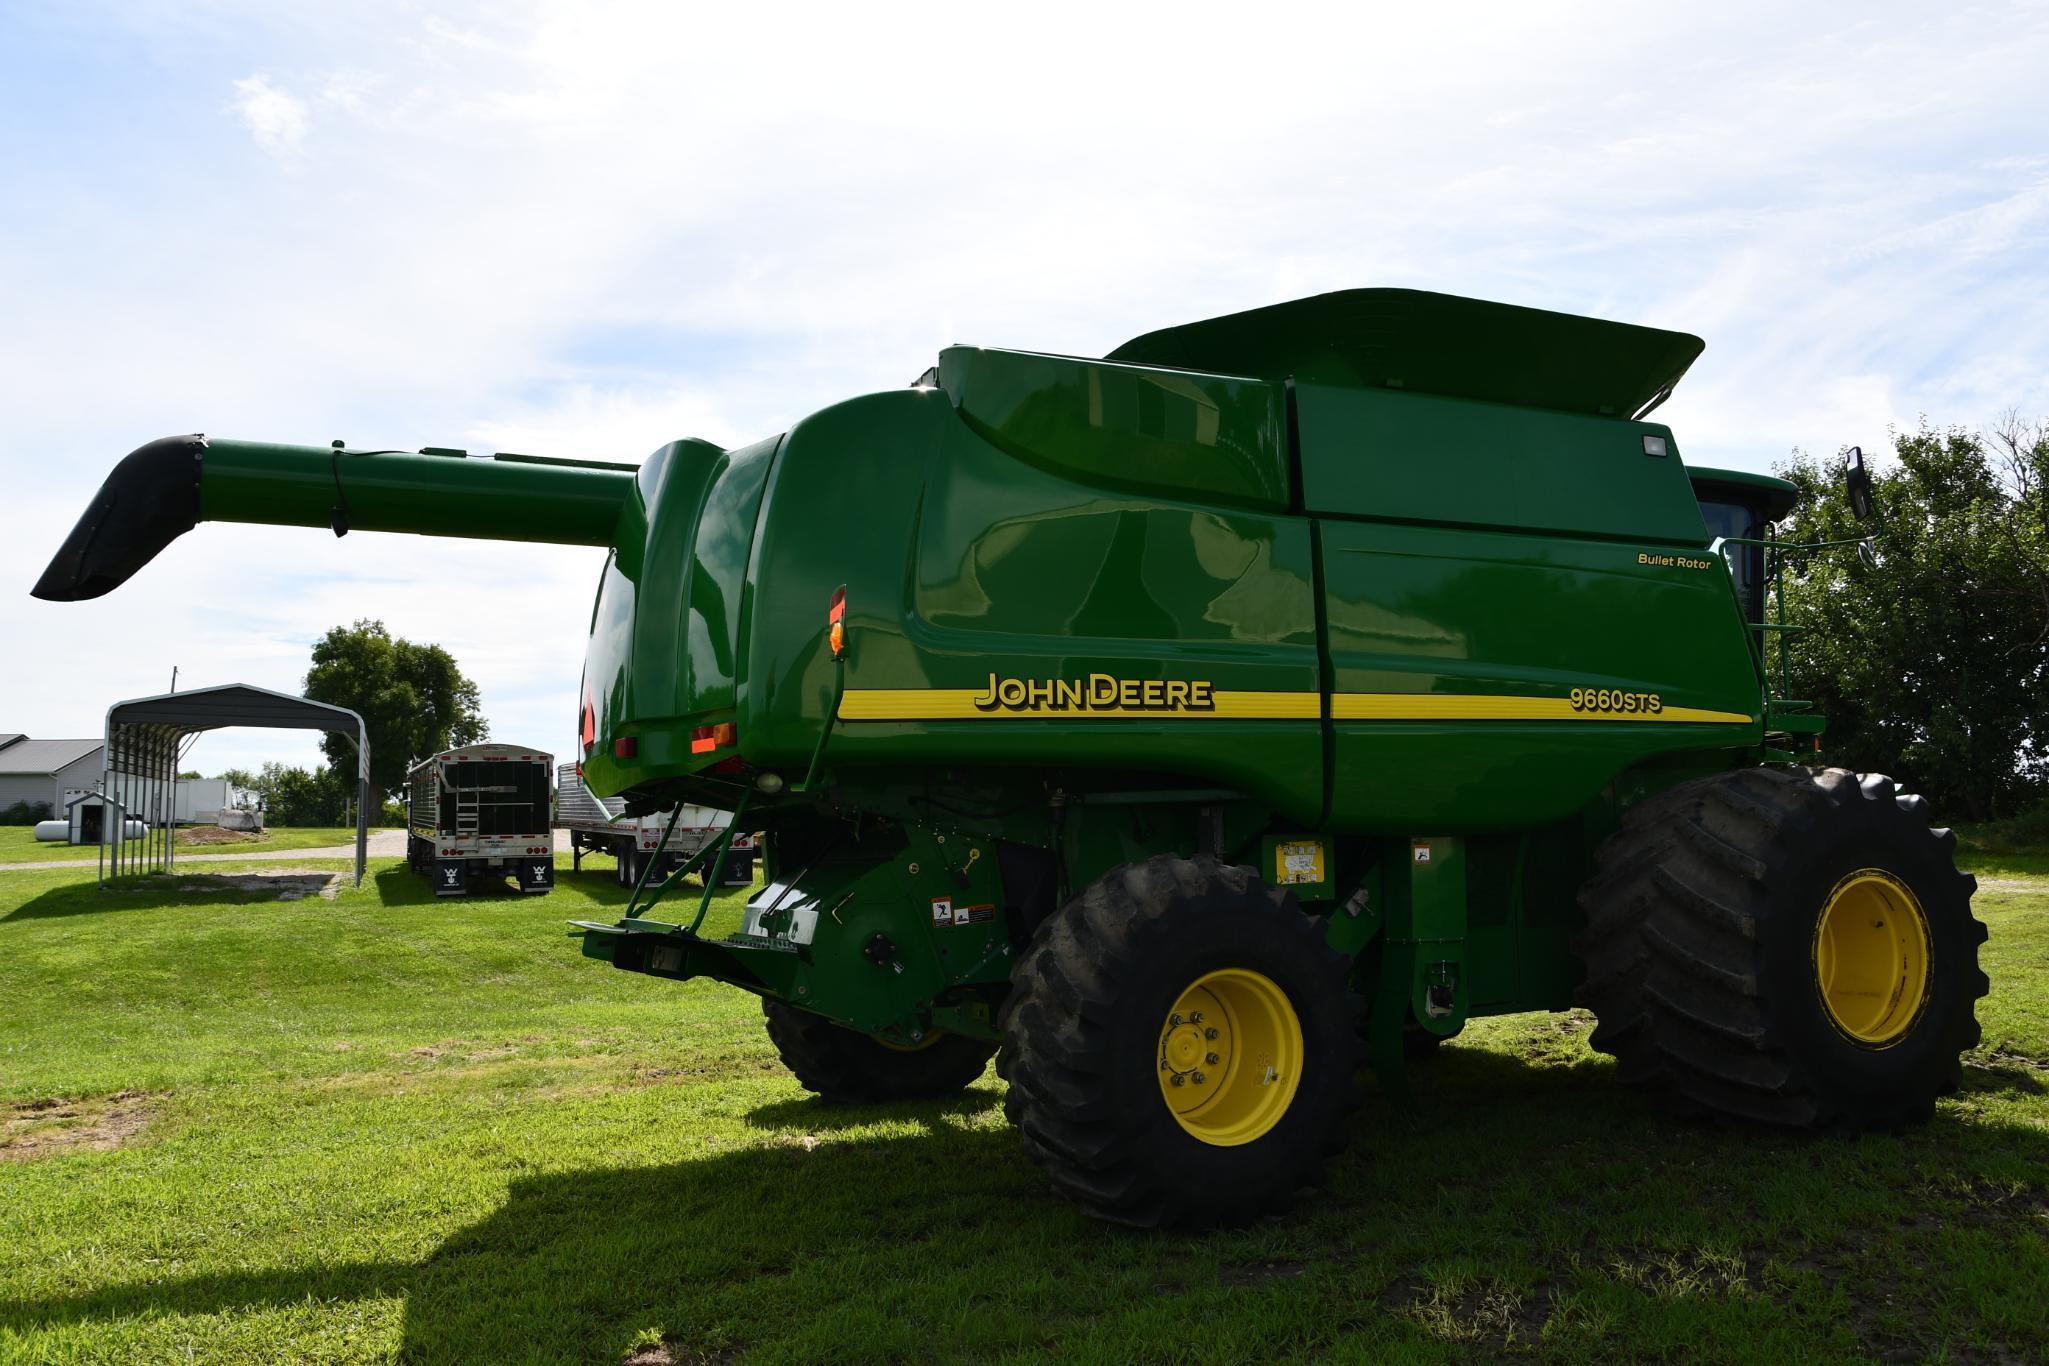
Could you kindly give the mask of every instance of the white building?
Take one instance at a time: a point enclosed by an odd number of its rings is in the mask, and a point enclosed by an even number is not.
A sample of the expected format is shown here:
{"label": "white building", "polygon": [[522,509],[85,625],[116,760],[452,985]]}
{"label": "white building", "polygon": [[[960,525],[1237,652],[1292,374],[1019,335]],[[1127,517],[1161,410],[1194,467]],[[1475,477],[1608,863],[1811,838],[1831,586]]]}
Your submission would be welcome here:
{"label": "white building", "polygon": [[[102,779],[104,743],[100,740],[35,740],[19,734],[0,733],[0,809],[23,801],[48,805],[51,819],[64,818],[67,804],[81,794],[96,791]],[[178,779],[171,820],[178,824],[217,824],[222,810],[249,809],[258,806],[256,794],[218,779]]]}
{"label": "white building", "polygon": [[62,815],[67,796],[97,786],[103,774],[103,740],[97,739],[36,740],[20,734],[0,734],[0,809],[22,801],[45,804],[53,817]]}

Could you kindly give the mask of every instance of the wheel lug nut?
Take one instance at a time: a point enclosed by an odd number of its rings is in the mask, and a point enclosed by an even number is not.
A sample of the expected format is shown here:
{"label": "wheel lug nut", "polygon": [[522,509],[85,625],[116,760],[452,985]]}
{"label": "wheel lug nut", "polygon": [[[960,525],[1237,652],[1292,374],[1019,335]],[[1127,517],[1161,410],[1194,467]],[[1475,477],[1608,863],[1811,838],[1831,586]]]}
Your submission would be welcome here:
{"label": "wheel lug nut", "polygon": [[1199,1011],[1192,1014],[1190,1018],[1190,1023],[1198,1025],[1202,1024],[1204,1020],[1204,1013]]}
{"label": "wheel lug nut", "polygon": [[1219,1036],[1219,1031],[1214,1027],[1209,1027],[1204,1032],[1204,1037],[1208,1040],[1216,1040]]}
{"label": "wheel lug nut", "polygon": [[1179,1026],[1184,1022],[1182,1017],[1179,1013],[1175,1013],[1170,1016],[1170,1026]]}
{"label": "wheel lug nut", "polygon": [[1194,1083],[1198,1085],[1202,1084],[1207,1080],[1205,1075],[1202,1071],[1198,1070],[1192,1073],[1192,1079]]}
{"label": "wheel lug nut", "polygon": [[1217,1065],[1220,1061],[1220,1055],[1215,1052],[1210,1052],[1205,1055],[1205,1063],[1212,1066]]}
{"label": "wheel lug nut", "polygon": [[1176,1073],[1171,1076],[1171,1085],[1179,1087],[1184,1084],[1184,1077],[1180,1074]]}

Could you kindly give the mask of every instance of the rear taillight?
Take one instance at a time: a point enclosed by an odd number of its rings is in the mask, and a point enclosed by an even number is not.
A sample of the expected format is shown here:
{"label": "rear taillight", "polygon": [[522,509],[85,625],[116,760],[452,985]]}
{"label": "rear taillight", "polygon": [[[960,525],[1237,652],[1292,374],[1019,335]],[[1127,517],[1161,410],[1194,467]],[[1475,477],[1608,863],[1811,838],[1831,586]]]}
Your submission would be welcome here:
{"label": "rear taillight", "polygon": [[731,748],[737,744],[737,726],[733,723],[727,722],[714,725],[697,727],[691,733],[691,751],[693,755],[709,753],[721,748]]}
{"label": "rear taillight", "polygon": [[637,757],[637,737],[631,736],[624,736],[616,739],[613,746],[614,758],[621,760],[630,760]]}

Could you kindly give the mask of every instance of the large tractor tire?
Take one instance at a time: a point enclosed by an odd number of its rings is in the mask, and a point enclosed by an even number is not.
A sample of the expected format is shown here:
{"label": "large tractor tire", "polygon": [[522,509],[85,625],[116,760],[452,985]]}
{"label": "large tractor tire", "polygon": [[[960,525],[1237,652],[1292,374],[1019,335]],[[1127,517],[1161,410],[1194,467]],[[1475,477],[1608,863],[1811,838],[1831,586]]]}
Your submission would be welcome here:
{"label": "large tractor tire", "polygon": [[1348,959],[1328,948],[1322,927],[1300,910],[1292,895],[1212,860],[1160,856],[1114,869],[1045,921],[1013,969],[997,1072],[1010,1084],[1005,1108],[1030,1155],[1058,1189],[1096,1217],[1140,1227],[1236,1225],[1287,1207],[1298,1190],[1319,1181],[1324,1159],[1342,1145],[1358,1059],[1356,998],[1347,992]]}
{"label": "large tractor tire", "polygon": [[1961,1053],[1980,1041],[1974,1006],[1989,986],[1976,960],[1987,930],[1970,912],[1975,880],[1954,868],[1952,832],[1929,829],[1924,799],[1897,792],[1891,778],[1830,769],[1757,768],[1687,782],[1632,809],[1600,852],[1597,873],[1580,894],[1588,925],[1576,944],[1588,968],[1580,999],[1599,1019],[1591,1045],[1617,1057],[1620,1078],[1655,1093],[1678,1113],[1816,1130],[1888,1129],[1930,1118],[1936,1098],[1957,1089]]}
{"label": "large tractor tire", "polygon": [[982,1076],[997,1045],[955,1034],[932,1032],[919,1048],[901,1048],[833,1023],[820,1016],[771,1001],[763,1001],[767,1031],[783,1062],[804,1088],[833,1103],[869,1103],[937,1099],[955,1096]]}

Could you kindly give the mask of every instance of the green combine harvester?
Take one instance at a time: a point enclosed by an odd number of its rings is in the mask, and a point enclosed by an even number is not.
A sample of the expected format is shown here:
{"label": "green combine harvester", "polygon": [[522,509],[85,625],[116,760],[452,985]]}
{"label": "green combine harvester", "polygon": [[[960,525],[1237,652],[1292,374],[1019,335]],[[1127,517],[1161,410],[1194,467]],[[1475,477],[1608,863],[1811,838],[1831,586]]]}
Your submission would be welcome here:
{"label": "green combine harvester", "polygon": [[838,1101],[951,1096],[996,1064],[1026,1150],[1058,1188],[1100,1217],[1143,1226],[1237,1223],[1286,1206],[1342,1142],[1362,1061],[1399,1095],[1404,1065],[1479,1016],[1587,1006],[1620,1077],[1684,1113],[1840,1132],[1925,1120],[1978,1037],[1980,925],[1949,834],[1888,778],[1813,766],[1823,720],[1770,686],[1767,589],[1783,553],[1768,530],[1796,497],[1783,480],[1685,466],[1672,431],[1647,419],[1703,347],[1689,335],[1421,292],[1357,289],[1149,333],[1098,359],[956,346],[910,387],[838,403],[753,446],[674,441],[639,465],[168,438],[122,461],[34,591],[60,601],[103,595],[203,519],[608,546],[584,663],[577,749],[589,787],[641,814],[712,805],[764,838],[766,883],[730,936],[703,932],[710,894],[644,875],[618,923],[578,923],[584,954],[655,978],[714,978],[760,995],[772,1041],[803,1086]]}

